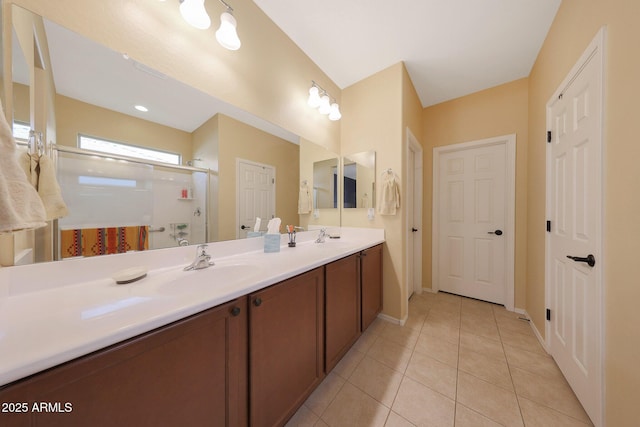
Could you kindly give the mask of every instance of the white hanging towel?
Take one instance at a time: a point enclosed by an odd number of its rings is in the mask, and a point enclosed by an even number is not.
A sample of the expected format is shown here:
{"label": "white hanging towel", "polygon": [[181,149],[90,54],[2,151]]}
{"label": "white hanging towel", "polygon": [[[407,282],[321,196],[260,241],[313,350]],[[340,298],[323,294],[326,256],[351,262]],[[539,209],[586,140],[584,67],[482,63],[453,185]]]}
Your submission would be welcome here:
{"label": "white hanging towel", "polygon": [[56,177],[56,173],[54,165],[51,159],[47,155],[42,155],[39,159],[38,193],[41,198],[45,208],[47,221],[63,217],[68,215],[68,209],[62,197],[61,190]]}
{"label": "white hanging towel", "polygon": [[380,192],[381,192],[380,199],[378,206],[378,213],[381,215],[395,215],[397,210],[400,206],[400,198],[399,187],[394,173],[385,173],[383,179]]}
{"label": "white hanging towel", "polygon": [[298,209],[298,214],[309,214],[312,209],[312,202],[310,193],[309,188],[306,182],[302,182],[300,186],[299,194]]}
{"label": "white hanging towel", "polygon": [[0,232],[9,232],[27,229],[39,228],[46,225],[45,220],[45,210],[42,202],[35,189],[27,180],[27,176],[19,164],[16,155],[16,144],[4,114],[2,106],[0,103],[0,152],[4,153],[0,157]]}

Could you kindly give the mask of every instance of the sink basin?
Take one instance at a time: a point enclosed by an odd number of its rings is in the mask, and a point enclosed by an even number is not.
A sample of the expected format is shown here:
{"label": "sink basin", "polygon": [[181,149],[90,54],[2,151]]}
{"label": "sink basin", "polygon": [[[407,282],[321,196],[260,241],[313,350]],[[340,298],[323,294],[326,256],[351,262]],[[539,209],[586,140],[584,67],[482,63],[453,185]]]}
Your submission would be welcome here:
{"label": "sink basin", "polygon": [[215,265],[202,270],[183,271],[181,267],[150,275],[148,283],[139,289],[161,295],[177,295],[204,292],[226,288],[242,282],[264,276],[264,267],[249,260],[227,259],[229,260],[214,260]]}

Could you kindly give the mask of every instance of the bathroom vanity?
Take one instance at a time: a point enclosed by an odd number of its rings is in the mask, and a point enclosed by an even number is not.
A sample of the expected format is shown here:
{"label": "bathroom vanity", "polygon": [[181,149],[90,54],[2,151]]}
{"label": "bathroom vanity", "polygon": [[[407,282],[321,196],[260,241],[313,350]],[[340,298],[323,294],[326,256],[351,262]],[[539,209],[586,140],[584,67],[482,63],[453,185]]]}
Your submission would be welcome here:
{"label": "bathroom vanity", "polygon": [[[18,337],[5,322],[8,310],[0,311],[0,375],[5,385],[0,387],[0,424],[4,426],[57,425],[190,425],[263,426],[284,425],[382,309],[381,257],[383,230],[341,229],[342,239],[321,244],[312,243],[314,232],[300,233],[298,248],[287,248],[284,237],[280,253],[266,254],[259,250],[260,239],[211,244],[209,249],[216,261],[215,253],[235,254],[219,258],[220,270],[215,271],[216,265],[197,272],[181,272],[182,264],[149,271],[149,276],[141,281],[109,290],[128,293],[124,300],[145,296],[150,305],[135,307],[146,316],[127,316],[129,306],[114,310],[113,294],[106,298],[99,315],[82,317],[88,308],[69,304],[70,317],[38,314],[30,336]],[[11,280],[0,274],[1,308],[11,308],[12,298],[31,298],[64,293],[64,286],[13,295]],[[53,339],[36,328],[48,319],[50,331],[64,328],[58,333],[66,349],[58,347],[67,359],[62,362],[50,362],[47,346]],[[176,254],[181,262],[194,247],[155,251],[156,262],[160,266]],[[113,263],[125,266],[124,258],[135,255],[137,263],[154,254],[113,255]],[[87,352],[87,341],[112,343]],[[215,275],[224,276],[226,283],[204,283]],[[21,318],[20,333],[34,319]],[[86,286],[105,287],[105,280],[95,280]],[[52,324],[75,316],[75,322]],[[78,291],[80,285],[70,285],[66,291]],[[240,273],[254,267],[257,274]],[[64,300],[59,300],[59,310],[65,310]],[[106,323],[116,328],[107,332]]]}

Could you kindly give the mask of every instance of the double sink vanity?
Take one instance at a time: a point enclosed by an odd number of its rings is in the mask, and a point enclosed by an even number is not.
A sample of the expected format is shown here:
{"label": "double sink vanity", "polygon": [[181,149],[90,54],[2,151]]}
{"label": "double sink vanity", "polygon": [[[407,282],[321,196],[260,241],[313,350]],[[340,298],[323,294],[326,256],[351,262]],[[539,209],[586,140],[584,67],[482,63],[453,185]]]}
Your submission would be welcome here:
{"label": "double sink vanity", "polygon": [[[298,232],[297,247],[288,248],[286,235],[282,236],[280,253],[263,253],[261,238],[212,243],[206,248],[215,264],[206,269],[183,271],[196,254],[193,246],[0,269],[0,402],[12,410],[0,413],[1,426],[58,425],[191,425],[264,426],[283,425],[339,361],[382,309],[382,248],[384,229],[336,228],[341,239],[326,239],[326,243],[314,243],[317,231]],[[119,285],[110,277],[119,270],[144,266],[149,274],[139,281]]]}

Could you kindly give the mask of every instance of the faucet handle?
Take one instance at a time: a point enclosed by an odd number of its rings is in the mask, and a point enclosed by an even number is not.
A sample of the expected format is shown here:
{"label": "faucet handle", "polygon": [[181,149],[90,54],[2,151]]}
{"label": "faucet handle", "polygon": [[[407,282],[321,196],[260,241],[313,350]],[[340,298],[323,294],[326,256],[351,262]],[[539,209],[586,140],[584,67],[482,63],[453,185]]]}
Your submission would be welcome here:
{"label": "faucet handle", "polygon": [[207,247],[208,249],[208,245],[206,244],[201,244],[197,246],[197,252],[198,256],[203,256],[207,255],[206,252]]}

